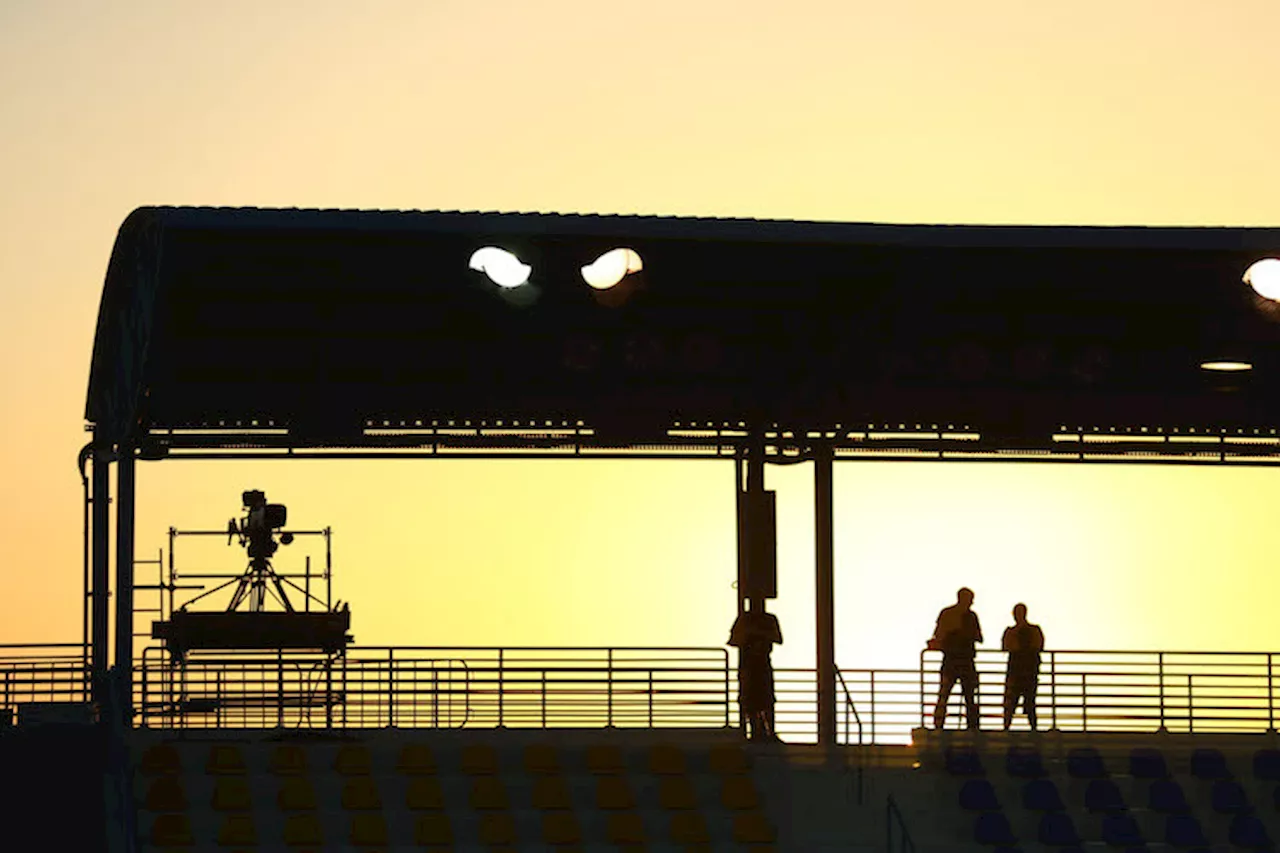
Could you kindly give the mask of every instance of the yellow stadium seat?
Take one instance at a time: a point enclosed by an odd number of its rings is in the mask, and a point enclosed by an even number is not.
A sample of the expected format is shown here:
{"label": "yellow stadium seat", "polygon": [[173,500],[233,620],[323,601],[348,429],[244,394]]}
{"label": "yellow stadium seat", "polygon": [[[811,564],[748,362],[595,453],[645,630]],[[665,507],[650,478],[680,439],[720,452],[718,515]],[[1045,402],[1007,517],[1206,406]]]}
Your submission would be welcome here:
{"label": "yellow stadium seat", "polygon": [[772,844],[775,840],[775,833],[773,828],[762,813],[758,811],[749,811],[733,815],[733,835],[734,841],[740,844]]}
{"label": "yellow stadium seat", "polygon": [[554,775],[560,773],[560,764],[558,752],[554,746],[543,744],[531,744],[524,749],[524,768],[528,774],[537,776],[546,775]]}
{"label": "yellow stadium seat", "polygon": [[597,745],[589,746],[586,753],[587,766],[592,773],[598,775],[616,775],[625,772],[625,764],[620,750],[614,745]]}
{"label": "yellow stadium seat", "polygon": [[309,779],[302,777],[285,777],[281,782],[277,798],[278,807],[283,811],[293,812],[298,811],[314,811],[316,807],[316,796]]}
{"label": "yellow stadium seat", "polygon": [[301,746],[293,744],[282,744],[276,746],[272,753],[269,763],[270,772],[275,775],[284,776],[295,776],[305,774],[308,769],[307,755]]}
{"label": "yellow stadium seat", "polygon": [[252,802],[248,785],[246,779],[238,777],[221,777],[216,780],[211,797],[211,806],[215,811],[224,812],[242,812],[250,810]]}
{"label": "yellow stadium seat", "polygon": [[531,795],[532,804],[534,808],[542,810],[567,810],[572,808],[572,802],[570,792],[563,778],[558,776],[544,776],[535,780]]}
{"label": "yellow stadium seat", "polygon": [[492,812],[482,815],[479,825],[479,835],[481,843],[489,846],[514,844],[516,840],[515,826],[511,814],[504,812]]}
{"label": "yellow stadium seat", "polygon": [[372,758],[368,747],[362,744],[343,744],[335,758],[334,769],[340,774],[346,776],[368,776],[372,770]]}
{"label": "yellow stadium seat", "polygon": [[556,846],[577,844],[581,843],[581,832],[577,821],[571,811],[554,811],[545,813],[542,817],[542,829],[543,841],[547,844]]}
{"label": "yellow stadium seat", "polygon": [[145,807],[148,811],[157,812],[178,812],[185,811],[188,807],[187,798],[181,780],[176,776],[167,775],[155,777],[149,785],[145,800]]}
{"label": "yellow stadium seat", "polygon": [[151,844],[157,847],[166,848],[189,846],[194,843],[189,820],[186,814],[161,814],[156,817],[151,830]]}
{"label": "yellow stadium seat", "polygon": [[159,743],[148,747],[141,757],[140,767],[142,774],[149,775],[175,774],[181,772],[181,759],[175,746],[169,743]]}
{"label": "yellow stadium seat", "polygon": [[350,843],[359,847],[378,847],[387,845],[388,834],[384,817],[380,814],[374,813],[352,815],[350,834]]}
{"label": "yellow stadium seat", "polygon": [[638,814],[631,812],[609,814],[607,818],[606,835],[608,842],[615,845],[638,845],[646,843],[647,839],[643,821]]}
{"label": "yellow stadium seat", "polygon": [[679,776],[661,778],[659,789],[659,800],[663,808],[671,810],[689,810],[697,808],[697,795],[691,782],[687,777]]}
{"label": "yellow stadium seat", "polygon": [[217,838],[218,845],[224,847],[249,847],[256,846],[258,842],[256,828],[251,817],[246,814],[230,814],[224,817]]}
{"label": "yellow stadium seat", "polygon": [[721,796],[721,804],[727,809],[737,811],[758,809],[759,805],[759,800],[755,786],[750,776],[743,775],[727,776],[722,779]]}
{"label": "yellow stadium seat", "polygon": [[289,815],[286,819],[283,834],[285,844],[291,847],[318,847],[324,844],[320,822],[314,814],[305,813]]}
{"label": "yellow stadium seat", "polygon": [[697,811],[682,811],[671,814],[670,831],[671,840],[678,844],[706,844],[710,842],[710,838],[705,819],[702,813]]}
{"label": "yellow stadium seat", "polygon": [[635,807],[634,797],[626,778],[622,776],[604,776],[597,779],[596,790],[596,801],[597,807],[603,810],[628,810]]}
{"label": "yellow stadium seat", "polygon": [[382,805],[378,790],[372,778],[368,777],[350,777],[344,783],[342,793],[342,805],[344,809],[355,811],[368,811],[381,809]]}
{"label": "yellow stadium seat", "polygon": [[493,748],[484,744],[472,744],[464,747],[460,759],[460,767],[462,772],[469,775],[494,775],[497,771],[497,755]]}
{"label": "yellow stadium seat", "polygon": [[709,766],[712,771],[721,775],[735,775],[747,773],[749,768],[746,753],[742,748],[733,746],[718,746],[711,749],[709,757]]}
{"label": "yellow stadium seat", "polygon": [[206,763],[206,772],[211,775],[245,775],[244,761],[239,749],[235,746],[230,744],[216,744],[211,747]]}
{"label": "yellow stadium seat", "polygon": [[445,809],[443,793],[438,780],[432,777],[418,777],[412,779],[406,792],[406,807],[413,811],[433,811]]}
{"label": "yellow stadium seat", "polygon": [[429,746],[422,744],[406,744],[401,748],[397,763],[397,770],[400,774],[411,776],[433,775],[438,771],[434,755]]}
{"label": "yellow stadium seat", "polygon": [[453,844],[453,833],[447,812],[434,812],[418,816],[415,826],[415,843],[420,846],[449,846]]}
{"label": "yellow stadium seat", "polygon": [[509,807],[508,797],[504,786],[499,778],[482,776],[473,780],[470,796],[470,803],[473,808],[480,810],[503,810]]}
{"label": "yellow stadium seat", "polygon": [[648,768],[651,773],[662,776],[675,775],[684,775],[687,771],[687,762],[685,754],[680,748],[667,744],[657,744],[650,749],[648,759]]}

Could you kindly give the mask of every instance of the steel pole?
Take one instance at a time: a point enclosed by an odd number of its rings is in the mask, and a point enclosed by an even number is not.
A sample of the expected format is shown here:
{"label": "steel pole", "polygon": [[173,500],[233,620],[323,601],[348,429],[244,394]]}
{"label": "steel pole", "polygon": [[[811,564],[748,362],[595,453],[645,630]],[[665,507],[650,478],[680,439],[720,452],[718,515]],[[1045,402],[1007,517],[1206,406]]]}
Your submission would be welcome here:
{"label": "steel pole", "polygon": [[834,746],[836,742],[837,724],[834,625],[834,536],[833,513],[833,465],[834,457],[831,447],[825,443],[814,448],[815,518],[815,559],[816,640],[818,719],[818,743],[824,746]]}
{"label": "steel pole", "polygon": [[105,680],[109,662],[109,590],[110,586],[109,521],[110,499],[110,450],[96,442],[92,460],[92,505],[91,509],[92,545],[92,680],[93,700],[101,706],[106,703]]}
{"label": "steel pole", "polygon": [[132,446],[121,446],[117,466],[117,485],[118,495],[116,519],[116,625],[115,664],[119,681],[121,709],[126,725],[132,724],[133,648],[133,614],[135,495],[135,458]]}

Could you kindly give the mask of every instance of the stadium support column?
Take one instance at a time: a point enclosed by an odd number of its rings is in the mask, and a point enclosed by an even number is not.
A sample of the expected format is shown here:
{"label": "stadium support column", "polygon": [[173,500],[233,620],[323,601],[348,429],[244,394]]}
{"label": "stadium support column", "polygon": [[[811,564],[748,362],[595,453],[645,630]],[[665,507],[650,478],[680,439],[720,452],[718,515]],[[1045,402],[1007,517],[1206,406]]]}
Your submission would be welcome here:
{"label": "stadium support column", "polygon": [[109,597],[110,575],[109,531],[110,487],[109,472],[110,456],[109,449],[98,442],[95,435],[94,449],[92,457],[91,528],[92,554],[92,622],[91,626],[92,688],[94,701],[100,704],[105,701],[104,689],[109,655]]}
{"label": "stadium support column", "polygon": [[135,455],[132,446],[122,445],[119,452],[117,478],[118,499],[117,508],[116,594],[116,628],[115,661],[119,692],[118,698],[126,726],[132,724],[133,603],[134,565],[135,479]]}
{"label": "stadium support column", "polygon": [[833,451],[829,444],[823,443],[813,448],[815,493],[815,558],[816,566],[815,589],[816,611],[816,642],[818,718],[818,740],[820,745],[833,747],[836,743],[836,681],[834,631],[834,536],[833,513]]}

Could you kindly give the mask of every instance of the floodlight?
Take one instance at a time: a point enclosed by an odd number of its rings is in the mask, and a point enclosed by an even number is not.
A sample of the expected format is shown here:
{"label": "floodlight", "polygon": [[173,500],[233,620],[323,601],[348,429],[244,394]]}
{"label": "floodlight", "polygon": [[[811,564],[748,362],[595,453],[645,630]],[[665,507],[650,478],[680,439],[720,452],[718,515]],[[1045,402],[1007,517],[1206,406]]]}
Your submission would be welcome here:
{"label": "floodlight", "polygon": [[1200,365],[1201,369],[1220,372],[1238,372],[1251,370],[1253,366],[1251,363],[1232,359],[1203,361]]}
{"label": "floodlight", "polygon": [[476,250],[472,255],[469,262],[469,268],[475,271],[482,272],[495,284],[506,289],[516,288],[528,282],[532,267],[522,263],[516,255],[506,249],[490,246]]}
{"label": "floodlight", "polygon": [[616,248],[603,254],[591,264],[583,267],[581,271],[585,282],[596,290],[606,290],[619,284],[627,275],[641,271],[643,267],[642,261],[637,252],[628,248]]}
{"label": "floodlight", "polygon": [[1264,258],[1253,263],[1245,272],[1243,276],[1243,281],[1252,287],[1257,294],[1267,299],[1280,302],[1280,258]]}

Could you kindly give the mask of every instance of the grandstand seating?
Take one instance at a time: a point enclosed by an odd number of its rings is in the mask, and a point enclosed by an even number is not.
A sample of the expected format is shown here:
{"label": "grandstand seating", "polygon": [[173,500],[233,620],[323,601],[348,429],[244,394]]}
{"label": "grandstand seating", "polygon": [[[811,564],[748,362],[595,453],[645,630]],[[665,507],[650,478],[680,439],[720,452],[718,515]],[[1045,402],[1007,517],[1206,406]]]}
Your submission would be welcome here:
{"label": "grandstand seating", "polygon": [[661,732],[412,732],[379,731],[326,738],[313,733],[189,732],[137,732],[135,781],[143,849],[151,851],[470,849],[642,849],[773,850],[778,843],[777,815],[770,812],[751,758],[731,733],[683,737]]}

